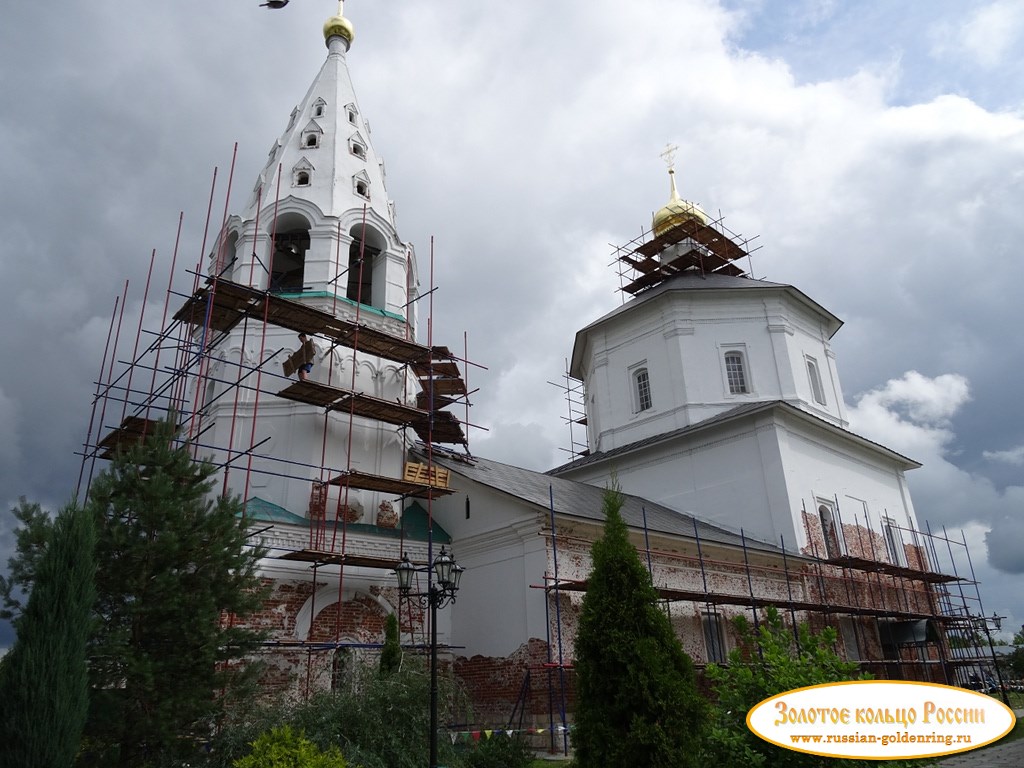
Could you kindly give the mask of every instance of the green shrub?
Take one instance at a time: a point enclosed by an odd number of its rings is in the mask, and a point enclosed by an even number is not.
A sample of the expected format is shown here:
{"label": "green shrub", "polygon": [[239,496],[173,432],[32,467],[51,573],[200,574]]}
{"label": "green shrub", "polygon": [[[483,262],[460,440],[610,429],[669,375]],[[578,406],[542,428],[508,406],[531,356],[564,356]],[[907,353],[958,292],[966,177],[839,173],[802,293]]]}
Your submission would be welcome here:
{"label": "green shrub", "polygon": [[533,751],[525,741],[519,738],[509,738],[497,731],[490,739],[481,742],[477,747],[463,755],[461,764],[463,768],[529,768],[533,758]]}
{"label": "green shrub", "polygon": [[[777,747],[755,736],[746,726],[746,715],[751,708],[764,699],[788,690],[825,683],[858,679],[858,665],[842,660],[833,649],[836,639],[835,629],[827,627],[817,634],[812,633],[806,624],[801,624],[794,635],[791,628],[786,627],[776,608],[768,606],[758,628],[753,628],[743,616],[733,621],[741,642],[729,655],[728,666],[709,665],[707,672],[717,698],[713,721],[705,747],[705,764],[759,766],[778,768],[814,768],[840,761]],[[841,760],[843,766],[877,766],[876,762]]]}
{"label": "green shrub", "polygon": [[341,753],[335,746],[323,751],[302,735],[293,731],[289,726],[283,726],[261,735],[252,745],[252,750],[250,754],[233,762],[234,768],[346,768],[346,762]]}

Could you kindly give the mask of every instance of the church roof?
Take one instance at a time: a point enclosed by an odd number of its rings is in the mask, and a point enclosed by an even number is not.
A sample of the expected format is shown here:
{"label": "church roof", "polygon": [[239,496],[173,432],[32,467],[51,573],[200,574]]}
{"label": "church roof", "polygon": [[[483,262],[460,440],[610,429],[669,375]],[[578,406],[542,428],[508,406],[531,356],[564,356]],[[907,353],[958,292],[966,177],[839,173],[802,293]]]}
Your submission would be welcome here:
{"label": "church roof", "polygon": [[591,330],[625,313],[633,311],[642,304],[656,299],[667,293],[683,291],[718,292],[749,291],[782,291],[792,296],[795,300],[826,320],[830,339],[842,326],[842,321],[804,293],[792,285],[751,278],[717,273],[702,273],[694,271],[687,271],[678,274],[643,292],[578,331],[575,338],[570,372],[577,377],[584,352],[586,338]]}
{"label": "church roof", "polygon": [[585,466],[602,462],[614,457],[628,454],[644,448],[694,434],[722,424],[776,409],[780,409],[852,442],[869,448],[902,465],[906,469],[919,468],[921,464],[880,444],[842,428],[781,400],[771,400],[746,403],[724,411],[702,421],[668,432],[652,436],[606,451],[593,453],[549,470],[549,474],[553,476]]}
{"label": "church roof", "polygon": [[[479,457],[468,459],[455,454],[447,455],[434,451],[433,461],[468,479],[514,497],[543,510],[549,510],[553,504],[556,515],[579,518],[603,523],[602,503],[604,488]],[[621,513],[627,525],[637,530],[646,527],[648,531],[693,539],[699,536],[701,541],[738,547],[745,546],[759,551],[782,552],[776,545],[746,536],[736,531],[708,523],[690,514],[682,513],[639,496],[623,493],[624,503]]]}

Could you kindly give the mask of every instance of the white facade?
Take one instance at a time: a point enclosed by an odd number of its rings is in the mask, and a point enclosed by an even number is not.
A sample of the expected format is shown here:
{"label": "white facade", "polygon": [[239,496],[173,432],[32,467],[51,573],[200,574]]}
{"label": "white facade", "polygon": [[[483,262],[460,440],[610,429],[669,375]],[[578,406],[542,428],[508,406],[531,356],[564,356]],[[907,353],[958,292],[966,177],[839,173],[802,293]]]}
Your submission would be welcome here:
{"label": "white facade", "polygon": [[[372,147],[367,121],[359,107],[346,62],[350,40],[338,33],[326,37],[328,56],[301,103],[291,112],[285,131],[273,144],[241,216],[231,216],[208,258],[208,274],[281,296],[398,337],[416,339],[415,299],[419,284],[414,250],[396,232],[393,206],[385,190],[383,162]],[[230,492],[271,502],[299,516],[306,515],[312,482],[328,480],[348,469],[400,478],[408,446],[395,426],[354,416],[350,437],[348,415],[263,394],[256,404],[257,381],[262,392],[282,390],[293,382],[283,375],[282,363],[301,346],[296,333],[276,326],[245,322],[232,329],[226,338],[213,340],[212,359],[197,404],[203,411],[204,434],[197,442],[210,447],[219,463],[258,444],[254,453],[268,458],[237,459],[227,473]],[[415,403],[415,383],[405,366],[312,337],[316,352],[310,380],[404,404]],[[354,489],[347,492],[347,503],[371,520],[383,495]],[[327,507],[336,506],[339,489],[332,487]],[[257,377],[256,366],[269,360]]]}
{"label": "white facade", "polygon": [[[570,373],[585,383],[589,449],[593,452],[607,451],[702,421],[738,405],[769,400],[784,400],[840,427],[847,424],[845,406],[829,340],[841,325],[840,321],[793,287],[731,276],[684,273],[641,295],[577,333]],[[641,404],[637,390],[638,372],[647,371],[649,399]],[[726,362],[739,360],[739,376],[734,367],[732,382]],[[813,384],[809,371],[812,365],[818,376]]]}
{"label": "white facade", "polygon": [[[918,528],[903,472],[918,464],[850,432],[831,340],[841,326],[839,319],[794,287],[736,276],[687,271],[667,280],[578,332],[570,372],[585,383],[589,456],[554,471],[558,476],[603,485],[614,475],[624,490],[761,539],[808,551],[823,546],[810,540],[809,517],[835,532],[821,558],[848,552],[844,526]],[[876,552],[878,559],[900,560],[901,553]]]}

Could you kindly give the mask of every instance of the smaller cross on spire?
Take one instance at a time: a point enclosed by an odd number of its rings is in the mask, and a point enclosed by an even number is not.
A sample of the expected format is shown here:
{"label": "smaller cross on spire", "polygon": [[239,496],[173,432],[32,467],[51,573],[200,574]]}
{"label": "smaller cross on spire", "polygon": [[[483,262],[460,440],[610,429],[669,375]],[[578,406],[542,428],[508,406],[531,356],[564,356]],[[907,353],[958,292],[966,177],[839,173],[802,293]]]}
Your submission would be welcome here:
{"label": "smaller cross on spire", "polygon": [[675,154],[678,149],[677,145],[669,143],[660,154],[660,157],[664,160],[670,171],[674,170],[674,162]]}

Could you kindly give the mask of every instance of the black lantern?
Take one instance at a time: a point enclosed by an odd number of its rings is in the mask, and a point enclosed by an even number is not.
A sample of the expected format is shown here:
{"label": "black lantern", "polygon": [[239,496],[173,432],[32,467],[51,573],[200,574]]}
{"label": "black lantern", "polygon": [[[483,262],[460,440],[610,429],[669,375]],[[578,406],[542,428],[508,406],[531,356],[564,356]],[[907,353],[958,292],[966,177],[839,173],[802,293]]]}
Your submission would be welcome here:
{"label": "black lantern", "polygon": [[[414,599],[422,606],[430,610],[431,637],[430,642],[431,672],[430,695],[430,728],[429,737],[430,755],[429,768],[437,768],[437,609],[454,602],[465,569],[456,562],[454,556],[442,546],[441,550],[429,565],[415,566],[405,554],[394,569],[398,580],[399,592],[403,598]],[[427,592],[412,592],[413,577],[414,573],[427,573]]]}

